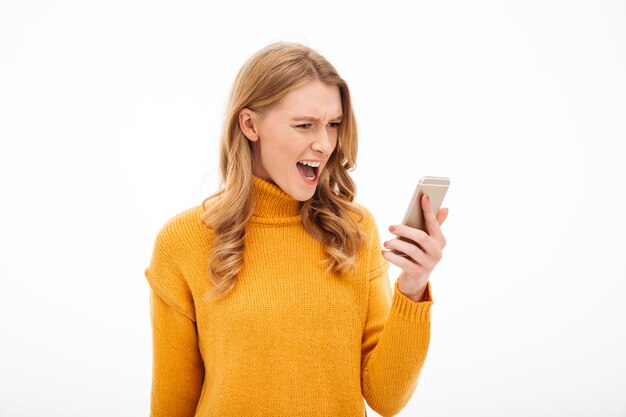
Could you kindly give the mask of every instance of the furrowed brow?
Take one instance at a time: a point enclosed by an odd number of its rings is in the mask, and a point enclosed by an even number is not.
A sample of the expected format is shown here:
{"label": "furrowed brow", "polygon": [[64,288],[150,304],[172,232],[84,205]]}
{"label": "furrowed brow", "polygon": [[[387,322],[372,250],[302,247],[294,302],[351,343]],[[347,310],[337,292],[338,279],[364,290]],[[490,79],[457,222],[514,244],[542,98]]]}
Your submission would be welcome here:
{"label": "furrowed brow", "polygon": [[[293,121],[304,121],[319,122],[320,120],[319,118],[308,116],[302,116],[300,117],[295,117],[290,120]],[[343,119],[343,115],[338,115],[331,119],[331,120],[336,121],[340,121]]]}

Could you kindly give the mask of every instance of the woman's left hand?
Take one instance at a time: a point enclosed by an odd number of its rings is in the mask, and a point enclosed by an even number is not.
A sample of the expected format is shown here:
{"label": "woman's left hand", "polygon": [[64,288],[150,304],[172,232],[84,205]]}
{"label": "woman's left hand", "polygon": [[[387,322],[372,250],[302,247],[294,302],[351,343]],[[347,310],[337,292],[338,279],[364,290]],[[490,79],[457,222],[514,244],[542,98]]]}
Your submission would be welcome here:
{"label": "woman's left hand", "polygon": [[[448,215],[448,209],[443,207],[435,217],[428,195],[424,194],[422,198],[422,205],[427,232],[401,224],[389,227],[390,232],[400,237],[412,240],[416,245],[398,238],[391,239],[383,244],[389,251],[382,251],[384,258],[403,270],[398,279],[398,289],[405,295],[415,301],[422,301],[430,275],[436,265],[442,259],[442,252],[447,242],[440,228]],[[404,253],[407,257],[391,252],[393,250]]]}

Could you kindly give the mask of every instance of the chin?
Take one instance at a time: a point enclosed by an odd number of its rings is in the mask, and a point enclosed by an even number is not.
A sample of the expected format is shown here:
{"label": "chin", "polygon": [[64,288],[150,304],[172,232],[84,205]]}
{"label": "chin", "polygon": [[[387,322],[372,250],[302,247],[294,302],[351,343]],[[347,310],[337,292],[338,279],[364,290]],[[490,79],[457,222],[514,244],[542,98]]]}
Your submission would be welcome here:
{"label": "chin", "polygon": [[303,182],[300,178],[297,178],[295,184],[287,184],[289,185],[288,189],[282,189],[293,198],[299,201],[306,201],[312,198],[316,190],[317,185],[308,185]]}
{"label": "chin", "polygon": [[304,190],[298,190],[295,192],[287,192],[290,196],[299,201],[303,202],[308,200],[312,198],[314,194],[315,190],[314,188],[313,190],[309,192],[305,192]]}

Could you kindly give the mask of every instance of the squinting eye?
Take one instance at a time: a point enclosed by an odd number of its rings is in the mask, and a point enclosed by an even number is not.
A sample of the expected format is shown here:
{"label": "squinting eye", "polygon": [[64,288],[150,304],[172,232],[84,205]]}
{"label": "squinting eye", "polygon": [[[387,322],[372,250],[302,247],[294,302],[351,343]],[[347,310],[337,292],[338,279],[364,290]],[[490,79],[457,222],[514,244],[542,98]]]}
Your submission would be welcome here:
{"label": "squinting eye", "polygon": [[296,127],[300,128],[307,129],[312,125],[310,124],[301,124],[296,126]]}
{"label": "squinting eye", "polygon": [[328,125],[332,128],[337,128],[341,125],[340,124],[339,122],[333,122]]}

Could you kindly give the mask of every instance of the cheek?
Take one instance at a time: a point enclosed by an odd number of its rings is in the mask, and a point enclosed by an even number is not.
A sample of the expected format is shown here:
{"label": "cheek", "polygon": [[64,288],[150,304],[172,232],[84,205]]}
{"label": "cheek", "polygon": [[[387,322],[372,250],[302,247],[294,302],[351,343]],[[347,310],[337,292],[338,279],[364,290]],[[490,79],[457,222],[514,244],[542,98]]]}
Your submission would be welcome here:
{"label": "cheek", "polygon": [[337,131],[333,137],[332,145],[333,153],[338,143],[338,133]]}
{"label": "cheek", "polygon": [[261,155],[266,164],[286,169],[294,168],[298,158],[303,153],[302,143],[294,134],[287,129],[275,129],[264,131],[261,149]]}
{"label": "cheek", "polygon": [[262,148],[262,153],[265,157],[270,158],[273,156],[276,157],[276,153],[280,151],[282,147],[285,142],[283,139],[285,132],[275,126],[269,126],[265,127],[260,133],[259,131],[261,150]]}

